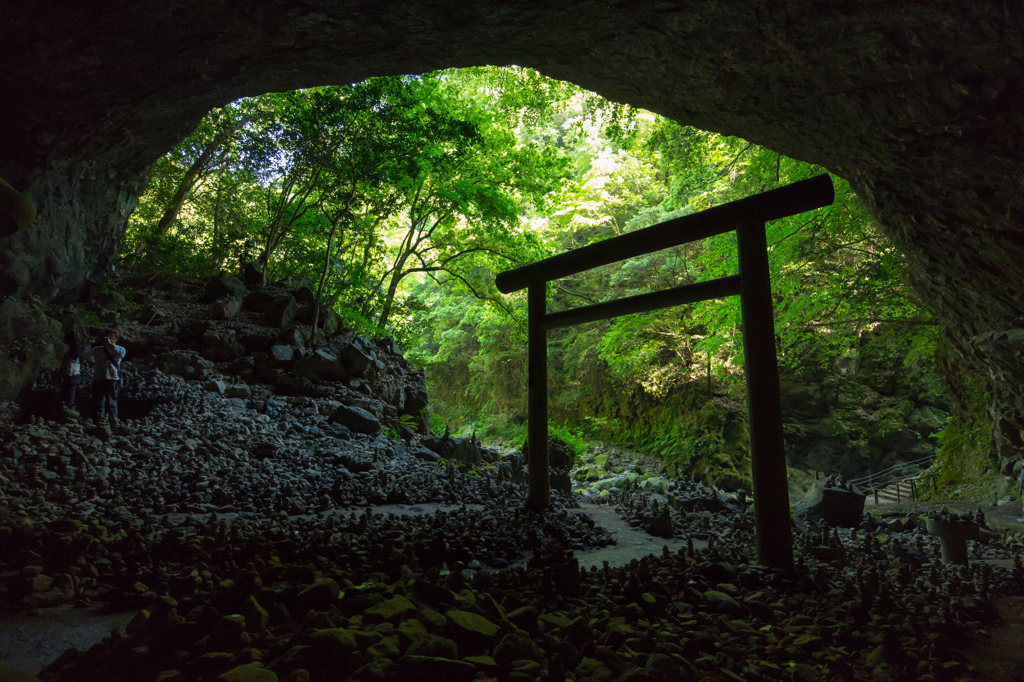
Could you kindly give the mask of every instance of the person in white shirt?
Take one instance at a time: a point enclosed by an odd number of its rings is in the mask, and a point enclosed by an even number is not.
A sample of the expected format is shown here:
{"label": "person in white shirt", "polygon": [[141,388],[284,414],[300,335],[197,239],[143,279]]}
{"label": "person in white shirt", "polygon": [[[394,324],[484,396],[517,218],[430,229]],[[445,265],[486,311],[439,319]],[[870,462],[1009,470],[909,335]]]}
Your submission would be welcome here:
{"label": "person in white shirt", "polygon": [[80,369],[80,359],[82,352],[80,337],[73,323],[67,324],[64,340],[67,350],[61,364],[61,373],[63,377],[63,399],[66,409],[71,410],[75,409],[76,390],[81,378]]}
{"label": "person in white shirt", "polygon": [[125,347],[116,344],[119,338],[119,329],[110,329],[105,336],[103,344],[89,348],[83,352],[82,356],[91,359],[94,365],[93,391],[97,402],[95,413],[96,421],[101,421],[108,412],[113,421],[118,420],[118,395],[120,384],[119,370],[121,362],[126,354]]}

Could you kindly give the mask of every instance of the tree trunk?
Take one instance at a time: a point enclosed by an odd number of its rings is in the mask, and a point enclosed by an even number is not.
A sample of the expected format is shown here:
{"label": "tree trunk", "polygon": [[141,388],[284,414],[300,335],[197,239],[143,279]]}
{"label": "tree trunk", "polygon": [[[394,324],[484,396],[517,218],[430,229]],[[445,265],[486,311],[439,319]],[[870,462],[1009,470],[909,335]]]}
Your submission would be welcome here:
{"label": "tree trunk", "polygon": [[711,352],[712,351],[708,350],[707,355],[707,392],[709,399],[712,395],[712,363]]}
{"label": "tree trunk", "polygon": [[222,241],[220,214],[221,210],[223,183],[223,172],[218,179],[215,198],[212,233],[213,232],[211,252],[215,260],[214,266],[214,272],[219,272],[224,259],[219,256],[219,248]]}
{"label": "tree trunk", "polygon": [[317,343],[320,307],[322,295],[330,265],[333,244],[340,222],[340,218],[335,221],[329,236],[324,264],[315,297],[310,342],[310,347],[315,347]]}
{"label": "tree trunk", "polygon": [[[165,237],[184,204],[189,194],[195,186],[216,152],[220,148],[249,121],[249,117],[243,117],[236,124],[216,135],[208,142],[199,155],[186,171],[157,225],[157,234],[160,239]],[[134,255],[136,261],[144,254],[147,245],[145,240],[140,240]]]}
{"label": "tree trunk", "polygon": [[411,251],[402,255],[396,263],[395,269],[392,274],[388,289],[383,305],[382,311],[378,323],[379,327],[384,328],[387,322],[391,312],[398,285],[404,275],[403,269]]}
{"label": "tree trunk", "polygon": [[187,197],[197,182],[215,152],[222,142],[218,136],[212,139],[206,146],[201,153],[186,171],[184,176],[179,184],[157,226],[157,234],[161,239],[165,236],[179,213]]}

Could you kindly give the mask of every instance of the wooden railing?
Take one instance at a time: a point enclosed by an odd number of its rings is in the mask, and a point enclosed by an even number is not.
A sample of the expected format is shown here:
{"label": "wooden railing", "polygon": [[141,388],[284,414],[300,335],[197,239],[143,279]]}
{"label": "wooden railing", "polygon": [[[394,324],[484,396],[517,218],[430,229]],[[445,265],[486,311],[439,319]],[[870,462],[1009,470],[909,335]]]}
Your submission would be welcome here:
{"label": "wooden railing", "polygon": [[[829,175],[823,175],[606,240],[497,275],[496,286],[503,294],[528,289],[528,369],[529,508],[544,509],[551,503],[547,448],[547,331],[586,322],[739,294],[742,318],[758,561],[772,566],[792,567],[793,559],[789,504],[765,223],[832,204],[835,192]],[[736,230],[739,268],[737,275],[555,313],[547,313],[547,282],[648,253]]]}

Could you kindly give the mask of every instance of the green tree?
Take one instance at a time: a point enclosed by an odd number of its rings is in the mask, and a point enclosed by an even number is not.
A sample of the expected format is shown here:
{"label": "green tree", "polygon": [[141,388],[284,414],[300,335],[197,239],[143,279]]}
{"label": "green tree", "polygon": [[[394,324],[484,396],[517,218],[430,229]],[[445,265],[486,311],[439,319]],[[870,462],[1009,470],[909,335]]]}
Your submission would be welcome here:
{"label": "green tree", "polygon": [[[244,128],[251,122],[267,114],[257,100],[247,99],[216,109],[206,116],[192,133],[155,164],[151,172],[151,185],[138,210],[133,214],[133,247],[127,260],[132,267],[144,259],[148,250],[156,249],[159,254],[170,231],[188,201],[195,200],[197,194],[212,182],[218,189],[214,190],[221,198],[225,176],[222,170],[236,154],[236,143]],[[221,203],[217,200],[213,218],[220,218]],[[223,226],[215,224],[214,230]]]}
{"label": "green tree", "polygon": [[[430,162],[420,164],[420,172],[406,184],[401,219],[390,222],[391,234],[397,236],[390,265],[381,275],[382,307],[378,323],[382,328],[388,323],[399,286],[408,275],[422,273],[435,277],[442,273],[478,293],[495,268],[507,268],[536,253],[536,241],[519,229],[519,217],[526,209],[543,205],[547,195],[566,180],[567,162],[556,150],[518,141],[514,135],[500,127],[488,113],[451,93],[442,90],[448,106],[457,105],[458,109],[449,111],[473,127],[472,133],[459,140],[442,140],[447,147],[419,157]],[[485,277],[473,276],[474,268],[484,268],[489,274]]]}

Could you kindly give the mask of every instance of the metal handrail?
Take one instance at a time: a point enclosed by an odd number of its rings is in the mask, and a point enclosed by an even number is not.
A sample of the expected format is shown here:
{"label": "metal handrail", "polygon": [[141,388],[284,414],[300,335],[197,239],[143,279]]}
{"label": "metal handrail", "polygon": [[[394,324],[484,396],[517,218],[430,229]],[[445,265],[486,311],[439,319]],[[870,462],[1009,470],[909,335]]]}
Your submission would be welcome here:
{"label": "metal handrail", "polygon": [[[935,490],[935,472],[927,470],[900,475],[895,475],[881,483],[876,480],[870,480],[870,485],[860,487],[870,488],[874,496],[874,503],[879,505],[879,492],[895,486],[896,499],[897,503],[902,502],[900,486],[906,482],[910,482],[912,500],[916,502],[918,498],[918,491],[916,483],[930,477]],[[901,467],[892,467],[886,470],[860,480],[876,479],[894,468],[904,468],[919,465],[927,461],[934,461],[934,455],[906,464]]]}
{"label": "metal handrail", "polygon": [[935,455],[928,455],[913,461],[895,464],[886,469],[861,478],[849,481],[849,483],[863,487],[869,486],[875,483],[875,479],[880,478],[889,473],[898,470],[914,466],[920,467],[926,463],[929,465],[935,460]]}

